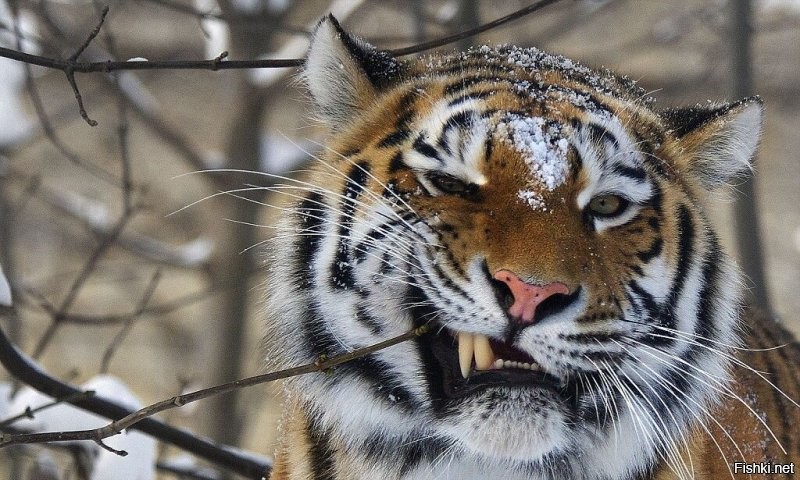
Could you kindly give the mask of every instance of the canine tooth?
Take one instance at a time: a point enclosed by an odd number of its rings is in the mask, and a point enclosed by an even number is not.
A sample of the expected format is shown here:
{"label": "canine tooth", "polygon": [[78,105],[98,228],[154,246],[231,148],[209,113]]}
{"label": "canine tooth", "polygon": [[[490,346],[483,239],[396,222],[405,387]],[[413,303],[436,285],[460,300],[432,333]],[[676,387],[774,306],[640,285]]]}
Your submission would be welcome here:
{"label": "canine tooth", "polygon": [[475,334],[474,337],[474,351],[476,367],[479,370],[486,370],[490,368],[494,361],[494,354],[491,348],[488,337],[484,335]]}
{"label": "canine tooth", "polygon": [[471,369],[474,349],[474,335],[470,333],[459,332],[458,337],[458,354],[461,373],[463,378],[467,378]]}

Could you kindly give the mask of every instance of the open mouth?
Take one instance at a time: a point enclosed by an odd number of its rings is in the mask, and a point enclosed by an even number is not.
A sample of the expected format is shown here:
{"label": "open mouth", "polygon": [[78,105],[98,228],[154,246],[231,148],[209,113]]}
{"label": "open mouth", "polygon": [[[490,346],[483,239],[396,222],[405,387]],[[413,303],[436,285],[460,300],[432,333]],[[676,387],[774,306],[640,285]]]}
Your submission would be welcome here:
{"label": "open mouth", "polygon": [[[431,382],[432,393],[443,398],[459,398],[478,393],[492,387],[509,387],[545,389],[558,393],[564,398],[571,397],[572,385],[567,381],[549,373],[529,354],[513,345],[513,341],[526,326],[509,317],[510,328],[504,341],[483,335],[453,330],[428,320],[436,317],[436,312],[420,289],[414,289],[412,296],[419,299],[414,314],[419,326],[425,323],[432,327],[429,332],[418,339]],[[533,324],[564,310],[578,298],[580,291],[580,287],[566,295],[554,294],[537,307]],[[505,310],[512,301],[511,294],[502,282],[492,282],[499,305]]]}
{"label": "open mouth", "polygon": [[504,342],[481,335],[465,333],[456,333],[442,327],[438,332],[434,331],[420,337],[420,343],[435,361],[435,367],[441,368],[442,393],[448,398],[457,398],[474,394],[491,387],[535,387],[558,391],[563,389],[564,383],[558,378],[548,373],[527,353]]}

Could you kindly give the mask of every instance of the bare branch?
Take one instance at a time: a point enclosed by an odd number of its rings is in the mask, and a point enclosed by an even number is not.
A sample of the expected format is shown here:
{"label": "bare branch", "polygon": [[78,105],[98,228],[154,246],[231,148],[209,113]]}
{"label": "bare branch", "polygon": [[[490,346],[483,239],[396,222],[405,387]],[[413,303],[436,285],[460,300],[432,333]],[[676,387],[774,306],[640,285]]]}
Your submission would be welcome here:
{"label": "bare branch", "polygon": [[[146,418],[132,427],[161,441],[174,445],[194,455],[252,479],[262,479],[271,469],[269,462],[257,459],[250,455],[235,451],[184,430],[172,427],[152,418]],[[53,398],[63,398],[84,392],[47,374],[37,365],[21,353],[9,340],[5,333],[0,328],[0,362],[14,378]],[[109,419],[118,419],[130,415],[132,411],[113,402],[96,396],[71,399],[70,404],[82,409]]]}
{"label": "bare branch", "polygon": [[[119,185],[119,182],[114,175],[110,173],[98,166],[88,161],[83,159],[68,148],[56,133],[45,111],[41,97],[34,81],[30,64],[25,61],[26,88],[32,102],[41,126],[46,136],[59,152],[72,163],[82,168],[96,177],[113,185]],[[14,30],[15,34],[17,51],[10,50],[0,46],[0,50],[7,50],[24,55],[29,55],[22,52],[22,34],[19,28],[17,6],[15,1],[10,4],[13,14]]]}
{"label": "bare branch", "polygon": [[[68,67],[63,70],[66,76],[68,82],[72,88],[77,101],[81,117],[91,126],[96,126],[97,122],[89,118],[84,105],[74,74],[74,68]],[[102,9],[100,20],[84,42],[73,55],[69,57],[68,62],[73,65],[80,56],[99,33],[109,10],[108,5]]]}
{"label": "bare branch", "polygon": [[69,61],[76,61],[79,57],[86,49],[89,45],[98,35],[108,13],[110,7],[105,6],[102,10],[100,14],[100,18],[97,25],[92,31],[84,42],[78,49],[74,54],[69,57]]}
{"label": "bare branch", "polygon": [[182,406],[195,401],[246,387],[313,372],[328,371],[339,365],[365,356],[375,352],[420,336],[430,329],[426,326],[421,326],[403,334],[367,347],[361,348],[339,356],[319,360],[313,363],[243,379],[181,395],[174,396],[143,408],[105,426],[96,429],[66,432],[53,432],[22,434],[7,434],[0,436],[0,448],[11,445],[20,444],[84,440],[92,440],[99,443],[104,439],[117,434],[145,419],[163,411]]}
{"label": "bare branch", "polygon": [[[206,237],[199,237],[181,245],[172,245],[133,230],[125,230],[119,234],[115,244],[149,261],[175,267],[194,268],[201,268],[205,266],[213,250],[212,241]],[[38,183],[38,189],[34,195],[51,206],[79,221],[94,234],[103,237],[111,234],[115,224],[109,219],[104,205],[85,198],[73,193],[54,190]]]}
{"label": "bare branch", "polygon": [[134,311],[125,322],[123,327],[112,340],[112,341],[104,353],[101,363],[100,373],[107,373],[110,362],[113,355],[133,326],[135,320],[139,318],[149,302],[156,289],[161,278],[161,270],[156,270],[149,283],[139,303]]}
{"label": "bare branch", "polygon": [[[185,69],[218,70],[260,68],[281,68],[301,66],[304,60],[299,58],[287,59],[231,60],[219,61],[222,59],[178,61],[148,61],[142,60],[126,61],[80,62],[71,59],[63,60],[25,53],[21,51],[0,47],[0,56],[23,62],[68,72],[78,73],[109,72],[121,70]],[[407,47],[387,51],[393,55],[402,56],[433,49],[494,29],[535,12],[560,0],[541,0],[503,17],[474,28],[438,39]]]}
{"label": "bare branch", "polygon": [[65,298],[58,309],[52,316],[51,322],[47,329],[38,342],[33,354],[33,358],[38,358],[42,354],[62,323],[62,317],[70,308],[84,285],[93,272],[100,259],[105,253],[114,243],[130,220],[132,216],[133,211],[125,211],[108,234],[104,236],[73,282],[69,289]]}
{"label": "bare branch", "polygon": [[35,413],[51,408],[64,403],[70,403],[74,400],[78,400],[84,398],[93,396],[96,392],[88,390],[59,399],[58,399],[35,408],[26,408],[24,412],[23,412],[0,421],[0,430],[4,429],[12,425],[19,420],[27,418],[29,419],[33,419]]}

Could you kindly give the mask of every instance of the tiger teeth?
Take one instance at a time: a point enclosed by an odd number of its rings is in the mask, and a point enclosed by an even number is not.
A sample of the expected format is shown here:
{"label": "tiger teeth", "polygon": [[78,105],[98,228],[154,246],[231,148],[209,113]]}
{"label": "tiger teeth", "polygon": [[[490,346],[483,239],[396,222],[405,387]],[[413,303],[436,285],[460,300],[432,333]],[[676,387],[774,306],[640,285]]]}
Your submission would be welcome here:
{"label": "tiger teeth", "polygon": [[473,358],[476,370],[487,370],[491,368],[495,361],[495,357],[488,339],[485,335],[458,332],[458,353],[460,370],[463,378],[467,378],[472,368]]}
{"label": "tiger teeth", "polygon": [[463,378],[468,378],[474,361],[475,369],[479,371],[494,369],[512,368],[529,370],[534,371],[541,371],[541,366],[535,363],[520,362],[495,358],[495,355],[491,347],[488,337],[484,335],[463,332],[459,332],[457,337],[458,345],[458,354],[460,371]]}
{"label": "tiger teeth", "polygon": [[471,368],[474,350],[474,335],[469,333],[462,333],[464,332],[458,334],[458,349],[459,363],[462,377],[466,379],[469,375]]}
{"label": "tiger teeth", "polygon": [[474,335],[474,347],[476,370],[488,370],[494,361],[494,355],[488,338],[484,335]]}

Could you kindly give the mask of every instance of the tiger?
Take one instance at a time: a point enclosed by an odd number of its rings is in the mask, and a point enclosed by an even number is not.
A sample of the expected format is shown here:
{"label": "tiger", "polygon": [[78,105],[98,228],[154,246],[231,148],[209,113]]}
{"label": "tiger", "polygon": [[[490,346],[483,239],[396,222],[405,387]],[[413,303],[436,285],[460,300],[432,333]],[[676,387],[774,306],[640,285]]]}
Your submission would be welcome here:
{"label": "tiger", "polygon": [[278,369],[328,360],[414,330],[419,336],[330,369],[288,379],[271,479],[528,479],[625,480],[791,478],[800,458],[800,441],[797,437],[800,348],[785,327],[746,303],[743,276],[721,245],[707,214],[711,199],[748,172],[760,138],[764,103],[757,97],[685,108],[661,108],[636,82],[605,69],[593,69],[565,57],[512,45],[482,45],[460,52],[433,53],[402,60],[347,32],[329,15],[315,28],[301,74],[318,116],[331,130],[312,167],[300,177],[288,177],[269,188],[287,199],[266,259],[266,365]]}

